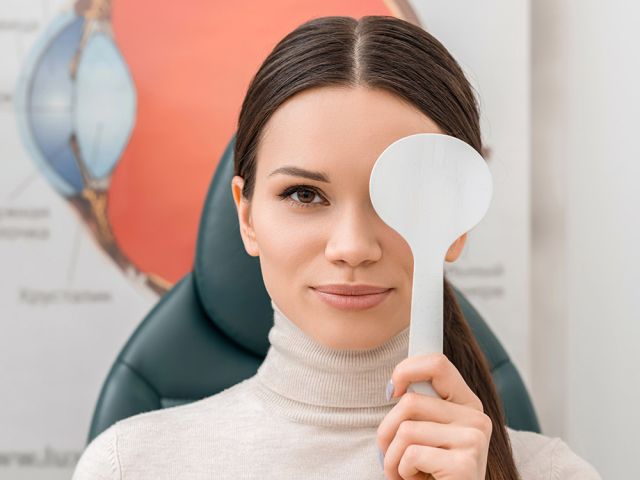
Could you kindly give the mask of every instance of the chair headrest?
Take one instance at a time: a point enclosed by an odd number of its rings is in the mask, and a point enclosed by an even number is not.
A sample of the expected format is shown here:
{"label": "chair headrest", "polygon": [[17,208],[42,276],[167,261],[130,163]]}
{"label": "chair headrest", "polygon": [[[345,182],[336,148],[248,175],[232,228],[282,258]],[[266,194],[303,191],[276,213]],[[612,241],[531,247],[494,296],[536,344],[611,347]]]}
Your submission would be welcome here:
{"label": "chair headrest", "polygon": [[195,288],[200,301],[210,320],[232,340],[249,350],[264,357],[269,347],[268,333],[273,323],[273,312],[268,293],[264,285],[261,273],[259,259],[251,256],[245,251],[240,232],[237,213],[231,189],[234,167],[233,153],[235,141],[235,134],[226,148],[218,165],[203,206],[197,239],[194,267]]}

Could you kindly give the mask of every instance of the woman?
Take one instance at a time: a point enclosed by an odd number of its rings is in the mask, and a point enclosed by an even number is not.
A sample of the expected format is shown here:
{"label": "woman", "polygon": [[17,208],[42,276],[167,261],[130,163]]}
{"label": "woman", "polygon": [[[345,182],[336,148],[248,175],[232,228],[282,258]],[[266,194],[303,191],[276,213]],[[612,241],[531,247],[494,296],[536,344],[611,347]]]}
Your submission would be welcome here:
{"label": "woman", "polygon": [[[375,160],[388,145],[402,137],[420,132],[452,134],[482,152],[478,107],[471,88],[458,64],[438,41],[419,27],[394,17],[370,16],[356,20],[349,17],[323,17],[308,21],[282,39],[260,67],[249,87],[240,112],[235,147],[235,174],[231,186],[246,252],[259,257],[264,282],[273,303],[274,325],[269,333],[270,349],[256,375],[220,393],[186,405],[140,414],[117,422],[93,440],[78,463],[73,479],[216,478],[472,479],[599,479],[597,472],[560,439],[507,428],[488,366],[445,279],[444,318],[444,353],[407,358],[413,261],[409,245],[377,216],[369,200],[369,177]],[[410,383],[429,379],[441,399],[406,391]],[[450,246],[445,260],[455,262],[467,241],[465,233]]]}

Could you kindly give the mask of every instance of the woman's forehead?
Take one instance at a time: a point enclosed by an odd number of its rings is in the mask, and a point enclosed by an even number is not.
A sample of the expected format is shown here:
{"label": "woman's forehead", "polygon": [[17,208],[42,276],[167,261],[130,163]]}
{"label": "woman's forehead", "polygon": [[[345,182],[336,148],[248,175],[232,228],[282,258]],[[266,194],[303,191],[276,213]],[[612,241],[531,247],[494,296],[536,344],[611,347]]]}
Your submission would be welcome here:
{"label": "woman's forehead", "polygon": [[386,147],[399,138],[416,133],[442,133],[439,127],[425,114],[387,90],[364,87],[340,87],[332,86],[306,90],[290,98],[279,107],[266,124],[262,134],[257,154],[260,175],[267,175],[277,168],[292,165],[311,170],[335,171],[334,175],[351,173],[359,167],[369,172],[378,157]]}

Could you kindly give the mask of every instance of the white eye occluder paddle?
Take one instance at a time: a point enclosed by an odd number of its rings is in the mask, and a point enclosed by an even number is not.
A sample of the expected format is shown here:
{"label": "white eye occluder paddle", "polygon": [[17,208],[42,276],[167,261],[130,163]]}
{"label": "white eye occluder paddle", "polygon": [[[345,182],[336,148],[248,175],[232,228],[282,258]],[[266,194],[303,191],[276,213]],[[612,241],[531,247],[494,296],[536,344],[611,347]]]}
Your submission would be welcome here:
{"label": "white eye occluder paddle", "polygon": [[[456,239],[477,225],[487,212],[493,193],[492,177],[486,161],[472,146],[457,138],[442,134],[420,133],[398,139],[385,149],[374,164],[370,179],[370,195],[373,206],[380,218],[403,237],[411,248],[414,260],[408,357],[435,352],[443,353],[443,293],[444,262],[447,251]],[[429,381],[412,383],[408,390],[432,396],[438,396]]]}

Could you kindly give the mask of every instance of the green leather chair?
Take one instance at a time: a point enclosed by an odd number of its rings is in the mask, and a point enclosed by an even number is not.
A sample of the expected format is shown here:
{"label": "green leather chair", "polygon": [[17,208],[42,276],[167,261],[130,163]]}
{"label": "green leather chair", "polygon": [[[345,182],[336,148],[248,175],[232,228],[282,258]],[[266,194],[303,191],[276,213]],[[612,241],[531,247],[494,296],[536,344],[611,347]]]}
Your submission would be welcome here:
{"label": "green leather chair", "polygon": [[[226,148],[208,192],[200,222],[193,270],[187,274],[165,294],[138,326],[117,357],[101,389],[90,427],[87,443],[116,421],[143,412],[183,404],[215,394],[255,374],[269,348],[268,333],[273,323],[270,300],[263,283],[258,258],[247,255],[241,240],[235,206],[230,187],[233,170],[233,155],[234,137]],[[519,374],[498,340],[478,313],[459,291],[455,290],[465,316],[488,361],[505,410],[508,425],[515,429],[541,432],[532,403]]]}

